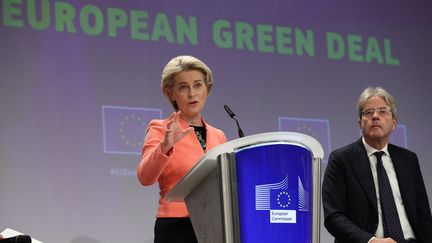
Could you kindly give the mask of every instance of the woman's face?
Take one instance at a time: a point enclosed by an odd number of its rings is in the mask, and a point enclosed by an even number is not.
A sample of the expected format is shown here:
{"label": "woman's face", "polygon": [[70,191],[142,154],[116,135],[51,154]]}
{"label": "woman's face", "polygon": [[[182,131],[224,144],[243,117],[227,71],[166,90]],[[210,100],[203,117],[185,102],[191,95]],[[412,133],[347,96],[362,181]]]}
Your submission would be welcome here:
{"label": "woman's face", "polygon": [[206,99],[208,95],[208,90],[204,79],[204,75],[199,71],[195,70],[189,71],[183,71],[175,75],[173,88],[171,92],[170,97],[171,101],[175,101],[179,109],[182,113],[183,117],[191,119],[195,118],[199,118],[201,112],[204,107]]}

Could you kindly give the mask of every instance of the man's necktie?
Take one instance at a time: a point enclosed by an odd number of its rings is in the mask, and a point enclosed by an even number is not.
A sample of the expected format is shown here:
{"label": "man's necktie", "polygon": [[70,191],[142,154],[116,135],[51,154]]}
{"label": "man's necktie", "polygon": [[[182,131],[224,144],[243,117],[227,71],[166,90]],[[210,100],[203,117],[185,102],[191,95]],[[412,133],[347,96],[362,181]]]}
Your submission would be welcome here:
{"label": "man's necktie", "polygon": [[381,205],[384,234],[385,237],[390,237],[399,243],[403,243],[405,242],[401,225],[399,217],[397,211],[392,191],[387,174],[383,166],[381,157],[384,153],[383,151],[379,151],[374,153],[377,159],[377,167],[376,165],[378,181],[380,198]]}

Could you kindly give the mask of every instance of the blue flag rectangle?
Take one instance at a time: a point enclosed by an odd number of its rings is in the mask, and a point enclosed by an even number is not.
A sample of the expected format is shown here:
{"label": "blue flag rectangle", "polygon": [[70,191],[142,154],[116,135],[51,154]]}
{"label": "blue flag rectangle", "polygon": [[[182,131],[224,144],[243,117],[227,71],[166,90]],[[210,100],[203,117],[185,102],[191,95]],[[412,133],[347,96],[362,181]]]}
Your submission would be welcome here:
{"label": "blue flag rectangle", "polygon": [[161,109],[138,108],[134,107],[103,106],[102,107],[103,137],[104,151],[105,153],[128,154],[141,154],[145,134],[148,123],[153,119],[161,119],[162,113]]}
{"label": "blue flag rectangle", "polygon": [[285,131],[302,133],[308,135],[317,139],[322,146],[324,151],[324,155],[323,162],[327,162],[328,155],[331,149],[330,136],[329,121],[327,120],[311,119],[301,118],[279,117],[279,131]]}
{"label": "blue flag rectangle", "polygon": [[389,143],[394,144],[401,147],[408,148],[407,141],[406,125],[397,125],[396,129],[392,132],[389,139]]}

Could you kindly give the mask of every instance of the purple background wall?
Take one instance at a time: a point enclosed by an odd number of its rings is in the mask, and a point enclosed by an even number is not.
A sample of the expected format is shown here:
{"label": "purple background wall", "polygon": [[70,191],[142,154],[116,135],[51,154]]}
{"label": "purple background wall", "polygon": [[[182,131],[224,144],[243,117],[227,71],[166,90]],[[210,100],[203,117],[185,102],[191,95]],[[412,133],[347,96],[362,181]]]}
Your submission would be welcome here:
{"label": "purple background wall", "polygon": [[[381,86],[389,90],[399,101],[400,125],[391,141],[417,152],[430,199],[432,195],[432,169],[430,150],[432,116],[430,112],[432,37],[432,4],[428,1],[296,1],[259,1],[244,3],[225,0],[205,3],[201,1],[89,1],[47,1],[1,0],[0,11],[0,230],[8,227],[28,233],[45,242],[152,242],[154,218],[157,205],[158,187],[141,187],[135,176],[135,169],[140,159],[139,153],[148,120],[167,116],[173,111],[160,89],[160,77],[163,66],[172,57],[183,54],[196,55],[212,68],[215,78],[215,85],[203,114],[207,121],[225,131],[230,140],[238,137],[235,124],[224,111],[223,105],[228,104],[235,112],[246,135],[283,130],[302,132],[316,137],[322,144],[326,153],[360,138],[355,100],[366,86]],[[233,25],[239,21],[254,27],[259,24],[271,26],[273,31],[265,43],[267,47],[276,45],[275,25],[313,32],[314,55],[290,55],[217,47],[212,36],[212,24],[219,19],[227,20]],[[156,13],[164,13],[175,32],[175,16],[194,17],[197,23],[197,43],[169,43],[163,38],[157,41],[133,40],[130,35],[130,19],[115,37],[108,37],[107,11],[110,7],[120,9],[129,16],[129,10],[141,10],[148,14],[147,23],[150,34]],[[349,34],[361,37],[357,56],[365,57],[369,37],[376,39],[384,56],[384,39],[391,41],[391,57],[400,61],[398,65],[380,64],[374,59],[370,62],[353,61],[346,56],[338,60],[328,59],[326,35],[330,31],[345,38]],[[79,26],[80,8],[98,7],[103,17],[103,31],[95,36],[85,33]],[[55,4],[76,9],[74,23],[78,33],[56,30]],[[37,18],[51,16],[49,27],[38,30],[30,25],[27,17],[28,7],[32,2],[36,3]],[[322,242],[331,242],[332,238],[322,226]],[[40,14],[41,2],[49,5],[48,13]],[[90,26],[94,27],[95,19],[90,17]]]}

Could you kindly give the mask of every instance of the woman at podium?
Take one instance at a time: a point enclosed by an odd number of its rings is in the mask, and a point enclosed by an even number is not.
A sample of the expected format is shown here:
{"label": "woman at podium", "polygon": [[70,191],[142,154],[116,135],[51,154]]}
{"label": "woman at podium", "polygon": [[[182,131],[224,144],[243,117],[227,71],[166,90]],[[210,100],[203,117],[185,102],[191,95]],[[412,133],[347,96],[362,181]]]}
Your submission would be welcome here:
{"label": "woman at podium", "polygon": [[175,111],[168,118],[161,120],[153,120],[149,123],[142,151],[142,157],[137,169],[137,176],[140,182],[145,186],[159,182],[160,194],[159,203],[154,230],[155,237],[153,242],[158,243],[168,242],[173,243],[186,243],[197,242],[185,203],[181,202],[169,202],[164,197],[174,186],[196,163],[204,154],[208,150],[227,141],[225,135],[220,129],[213,127],[206,122],[201,114],[213,85],[213,79],[211,71],[205,63],[193,56],[178,56],[168,62],[162,72],[161,87],[163,93],[169,100]]}

